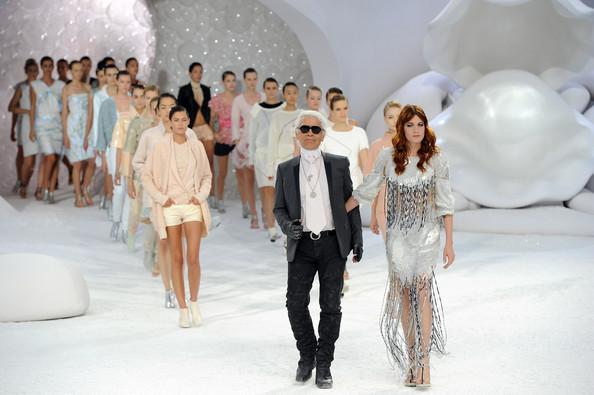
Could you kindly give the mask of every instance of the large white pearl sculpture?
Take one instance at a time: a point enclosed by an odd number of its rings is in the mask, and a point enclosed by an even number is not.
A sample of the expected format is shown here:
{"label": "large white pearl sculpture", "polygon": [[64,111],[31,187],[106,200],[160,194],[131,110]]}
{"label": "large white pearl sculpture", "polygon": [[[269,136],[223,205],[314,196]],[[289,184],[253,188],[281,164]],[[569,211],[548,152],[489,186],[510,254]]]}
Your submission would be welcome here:
{"label": "large white pearl sculpture", "polygon": [[451,176],[453,188],[470,200],[485,206],[497,208],[515,208],[543,202],[564,201],[576,195],[584,186],[594,171],[594,125],[573,109],[554,91],[539,78],[525,71],[505,70],[487,75],[468,88],[458,101],[435,118],[431,123],[437,134],[440,144],[447,154],[451,165]]}

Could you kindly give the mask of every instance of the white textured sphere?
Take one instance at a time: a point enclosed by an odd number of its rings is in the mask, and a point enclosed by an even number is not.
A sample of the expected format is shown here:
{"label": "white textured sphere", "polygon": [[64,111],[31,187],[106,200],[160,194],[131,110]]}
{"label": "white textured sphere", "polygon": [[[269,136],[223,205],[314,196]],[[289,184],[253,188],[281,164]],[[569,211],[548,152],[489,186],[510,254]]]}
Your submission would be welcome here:
{"label": "white textured sphere", "polygon": [[0,322],[23,321],[29,321],[64,318],[82,315],[86,312],[89,306],[89,294],[86,282],[80,272],[74,267],[56,258],[44,255],[36,254],[19,253],[0,255]]}
{"label": "white textured sphere", "polygon": [[517,208],[541,202],[564,201],[575,196],[584,186],[594,171],[594,125],[583,116],[568,106],[560,96],[536,76],[523,71],[505,70],[487,75],[468,88],[459,100],[432,121],[431,126],[435,129],[441,146],[447,153],[451,163],[451,176],[453,188],[471,200],[485,206],[500,208]]}

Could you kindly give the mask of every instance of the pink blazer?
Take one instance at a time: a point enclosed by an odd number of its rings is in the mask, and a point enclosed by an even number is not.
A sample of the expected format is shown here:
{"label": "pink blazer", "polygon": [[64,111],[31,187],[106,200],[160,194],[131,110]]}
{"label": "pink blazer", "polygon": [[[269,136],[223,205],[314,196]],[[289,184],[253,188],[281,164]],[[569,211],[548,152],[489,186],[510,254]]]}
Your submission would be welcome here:
{"label": "pink blazer", "polygon": [[[167,134],[162,140],[155,144],[154,149],[150,152],[143,168],[142,181],[144,189],[152,197],[152,205],[151,220],[161,239],[167,239],[165,222],[162,205],[168,200],[167,189],[168,181],[172,170],[177,172],[175,161],[173,157],[173,134]],[[207,200],[211,189],[212,175],[207,155],[202,143],[196,139],[188,139],[191,152],[195,159],[196,165],[194,172],[194,195],[199,201],[203,219],[203,226],[202,237],[206,237],[211,223],[211,218]]]}

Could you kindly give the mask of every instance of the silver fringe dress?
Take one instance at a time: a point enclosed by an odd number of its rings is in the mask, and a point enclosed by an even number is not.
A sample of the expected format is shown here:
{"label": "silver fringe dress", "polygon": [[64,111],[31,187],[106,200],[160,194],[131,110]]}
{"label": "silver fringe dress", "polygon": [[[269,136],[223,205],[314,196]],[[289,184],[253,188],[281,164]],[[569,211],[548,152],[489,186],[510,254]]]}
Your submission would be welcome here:
{"label": "silver fringe dress", "polygon": [[[433,350],[445,354],[446,335],[442,306],[433,270],[438,261],[440,250],[440,235],[442,216],[454,213],[454,199],[450,185],[448,164],[443,155],[435,154],[425,166],[424,172],[417,168],[418,157],[410,157],[404,173],[396,175],[393,159],[393,148],[386,148],[380,153],[373,170],[352,194],[359,203],[371,203],[377,195],[381,185],[386,182],[385,210],[387,219],[386,250],[389,268],[389,273],[380,325],[390,361],[403,371],[416,367],[421,367],[423,357]],[[420,306],[430,303],[431,323],[423,324]],[[424,327],[426,335],[424,345],[421,336]],[[410,308],[402,301],[410,300]]]}

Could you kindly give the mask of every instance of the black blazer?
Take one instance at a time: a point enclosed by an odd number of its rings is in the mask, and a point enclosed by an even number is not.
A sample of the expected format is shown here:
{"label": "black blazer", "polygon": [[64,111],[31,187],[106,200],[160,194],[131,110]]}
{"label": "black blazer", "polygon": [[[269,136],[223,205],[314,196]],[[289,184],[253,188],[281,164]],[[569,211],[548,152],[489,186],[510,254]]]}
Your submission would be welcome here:
{"label": "black blazer", "polygon": [[[355,244],[363,245],[361,219],[358,207],[347,214],[345,203],[352,194],[353,188],[349,168],[349,162],[346,157],[323,153],[324,165],[328,182],[328,187],[333,219],[341,255],[345,260]],[[282,230],[286,234],[292,220],[301,218],[300,183],[299,179],[300,157],[296,157],[282,163],[278,166],[276,180],[276,191],[274,211],[275,216]],[[293,262],[299,241],[288,238],[287,245],[287,262]]]}
{"label": "black blazer", "polygon": [[182,106],[183,106],[188,110],[190,118],[190,123],[189,127],[192,128],[196,119],[199,109],[202,113],[206,122],[210,124],[210,112],[209,103],[211,99],[211,92],[208,86],[201,84],[204,100],[201,108],[195,101],[191,83],[180,87],[178,92],[177,103]]}

